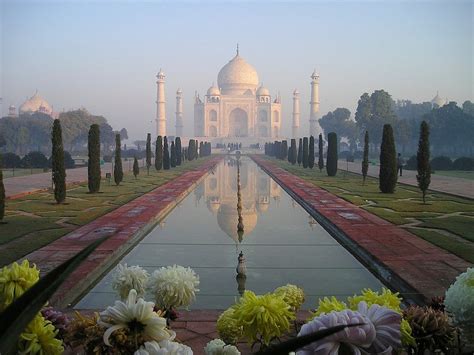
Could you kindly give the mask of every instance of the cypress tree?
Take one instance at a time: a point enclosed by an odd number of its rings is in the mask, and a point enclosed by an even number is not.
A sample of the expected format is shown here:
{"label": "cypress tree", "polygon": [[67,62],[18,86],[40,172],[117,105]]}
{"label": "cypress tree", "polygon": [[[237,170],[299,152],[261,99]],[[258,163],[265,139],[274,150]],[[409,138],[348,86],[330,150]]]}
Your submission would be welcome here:
{"label": "cypress tree", "polygon": [[312,136],[310,136],[309,141],[309,150],[308,165],[311,169],[314,167],[315,157],[314,145],[315,145],[314,137]]}
{"label": "cypress tree", "polygon": [[133,172],[135,179],[139,174],[139,166],[138,161],[136,155],[134,158],[133,168]]}
{"label": "cypress tree", "polygon": [[395,145],[392,126],[389,124],[384,124],[383,131],[380,155],[379,185],[380,191],[384,193],[393,193],[395,189],[397,181],[397,161]]}
{"label": "cypress tree", "polygon": [[417,176],[416,176],[419,188],[422,192],[423,199],[423,203],[426,203],[426,191],[428,190],[431,180],[430,152],[429,133],[429,126],[426,121],[422,121],[420,128],[420,133],[418,149],[417,154]]}
{"label": "cypress tree", "polygon": [[55,119],[53,124],[52,135],[52,177],[54,188],[54,193],[55,199],[58,204],[64,202],[66,197],[66,173],[64,163],[64,154],[62,138],[62,132],[61,125],[59,119]]}
{"label": "cypress tree", "polygon": [[297,161],[298,165],[301,165],[303,157],[303,141],[301,137],[299,140],[299,144],[297,157]]}
{"label": "cypress tree", "polygon": [[5,211],[5,201],[6,197],[5,194],[5,190],[3,180],[3,174],[2,157],[0,153],[0,223],[4,223],[6,222],[2,222],[4,217]]}
{"label": "cypress tree", "polygon": [[308,167],[309,159],[309,150],[308,141],[308,137],[304,137],[303,140],[303,156],[302,160],[303,164],[303,167],[306,168]]}
{"label": "cypress tree", "polygon": [[155,169],[158,171],[162,169],[163,165],[163,145],[162,136],[158,136],[156,141],[155,150]]}
{"label": "cypress tree", "polygon": [[115,138],[116,142],[115,156],[114,175],[114,180],[117,186],[122,182],[123,178],[123,172],[121,156],[121,139],[120,134],[116,134]]}
{"label": "cypress tree", "polygon": [[364,143],[364,148],[362,166],[363,184],[365,184],[366,178],[367,176],[369,163],[368,159],[369,149],[369,135],[368,131],[365,132]]}
{"label": "cypress tree", "polygon": [[289,157],[290,163],[294,165],[296,164],[297,160],[297,154],[296,143],[296,139],[291,139],[291,144],[290,148],[291,152],[291,157]]}
{"label": "cypress tree", "polygon": [[200,142],[199,149],[199,157],[203,157],[204,155],[204,151],[203,146],[204,148],[204,143],[202,142]]}
{"label": "cypress tree", "polygon": [[168,143],[167,138],[168,137],[164,136],[163,151],[163,169],[165,170],[169,170],[170,168],[170,159]]}
{"label": "cypress tree", "polygon": [[338,143],[337,141],[337,137],[336,133],[332,132],[331,131],[328,135],[328,142],[327,161],[326,165],[327,175],[330,176],[335,176],[337,172],[338,155],[337,148]]}
{"label": "cypress tree", "polygon": [[176,158],[176,165],[179,166],[181,165],[182,161],[182,150],[181,141],[180,137],[176,137],[175,140]]}
{"label": "cypress tree", "polygon": [[195,150],[194,145],[195,143],[193,139],[192,138],[189,142],[189,144],[187,150],[187,158],[190,162],[191,161],[195,158],[194,157],[193,155]]}
{"label": "cypress tree", "polygon": [[195,140],[195,142],[194,146],[195,150],[193,154],[194,155],[194,159],[198,159],[199,157],[199,152],[198,150],[199,144],[198,140]]}
{"label": "cypress tree", "polygon": [[176,150],[175,146],[174,141],[171,142],[170,151],[170,166],[174,168],[175,166],[176,168]]}
{"label": "cypress tree", "polygon": [[281,159],[284,160],[286,160],[287,159],[288,149],[287,141],[285,140],[283,141],[282,142]]}
{"label": "cypress tree", "polygon": [[147,175],[149,175],[149,171],[151,166],[151,134],[149,133],[147,134],[146,147],[146,159]]}
{"label": "cypress tree", "polygon": [[100,128],[98,124],[91,124],[88,135],[88,188],[90,193],[97,193],[100,189],[101,178],[100,159]]}
{"label": "cypress tree", "polygon": [[323,143],[323,139],[322,134],[319,134],[318,149],[318,166],[321,173],[324,166],[324,162]]}

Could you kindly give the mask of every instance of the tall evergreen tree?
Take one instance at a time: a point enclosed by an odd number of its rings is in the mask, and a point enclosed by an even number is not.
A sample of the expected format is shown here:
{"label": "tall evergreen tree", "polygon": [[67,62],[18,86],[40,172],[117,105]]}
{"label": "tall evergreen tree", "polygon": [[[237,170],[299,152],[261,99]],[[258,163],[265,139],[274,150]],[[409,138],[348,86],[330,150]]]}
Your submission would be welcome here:
{"label": "tall evergreen tree", "polygon": [[88,135],[88,188],[90,193],[94,193],[99,192],[100,188],[101,179],[100,158],[100,128],[98,124],[91,124]]}
{"label": "tall evergreen tree", "polygon": [[158,171],[162,169],[163,165],[163,143],[162,136],[158,136],[156,141],[155,150],[155,169]]}
{"label": "tall evergreen tree", "polygon": [[180,137],[176,137],[175,139],[176,157],[176,165],[179,166],[181,165],[182,161],[182,152],[181,139]]}
{"label": "tall evergreen tree", "polygon": [[204,142],[201,141],[199,147],[199,157],[203,157],[204,155],[204,151],[203,146],[204,148]]}
{"label": "tall evergreen tree", "polygon": [[168,143],[166,135],[164,138],[163,149],[163,169],[165,170],[169,170],[170,168],[170,157]]}
{"label": "tall evergreen tree", "polygon": [[121,139],[120,134],[116,134],[115,137],[116,142],[114,166],[114,180],[117,186],[122,182],[123,178],[123,172],[121,154]]}
{"label": "tall evergreen tree", "polygon": [[307,168],[308,167],[309,159],[309,148],[308,137],[304,137],[303,140],[303,159],[302,157],[303,168]]}
{"label": "tall evergreen tree", "polygon": [[139,166],[138,161],[136,155],[134,158],[133,168],[133,172],[135,179],[139,174]]}
{"label": "tall evergreen tree", "polygon": [[309,148],[308,165],[310,169],[311,167],[311,170],[314,166],[315,158],[315,150],[314,152],[315,141],[313,136],[310,136],[309,141]]}
{"label": "tall evergreen tree", "polygon": [[66,197],[66,173],[64,163],[64,152],[62,138],[62,133],[61,124],[59,119],[55,119],[53,123],[52,136],[52,177],[54,188],[54,193],[55,199],[58,204],[64,202]]}
{"label": "tall evergreen tree", "polygon": [[284,140],[282,142],[281,158],[282,160],[286,160],[288,152],[288,147],[287,142],[288,141]]}
{"label": "tall evergreen tree", "polygon": [[198,159],[199,157],[199,149],[198,151],[199,144],[198,140],[195,140],[195,142],[194,149],[195,147],[194,155],[194,159]]}
{"label": "tall evergreen tree", "polygon": [[299,140],[298,152],[297,157],[297,161],[298,165],[301,165],[303,158],[303,140],[301,137]]}
{"label": "tall evergreen tree", "polygon": [[147,134],[146,147],[146,159],[147,175],[149,175],[149,171],[152,163],[151,160],[151,134],[149,133]]}
{"label": "tall evergreen tree", "polygon": [[2,156],[0,153],[0,223],[2,223],[5,214],[5,201],[6,197],[5,194],[5,190],[3,180],[3,171]]}
{"label": "tall evergreen tree", "polygon": [[423,203],[426,203],[426,193],[429,187],[431,180],[430,152],[429,133],[429,126],[426,121],[422,121],[420,128],[420,133],[418,149],[417,154],[417,176],[416,176],[419,188],[422,192],[423,199]]}
{"label": "tall evergreen tree", "polygon": [[381,145],[380,158],[379,183],[379,188],[381,192],[386,193],[393,193],[395,189],[397,181],[397,161],[395,144],[394,139],[392,126],[389,124],[385,124],[383,127],[383,132]]}
{"label": "tall evergreen tree", "polygon": [[296,143],[296,139],[291,139],[291,144],[290,148],[291,152],[290,161],[291,164],[295,165],[297,161],[297,152]]}
{"label": "tall evergreen tree", "polygon": [[368,131],[365,132],[364,143],[364,148],[362,166],[363,184],[365,184],[366,179],[368,171],[369,161],[368,162],[369,148],[369,135]]}
{"label": "tall evergreen tree", "polygon": [[319,134],[318,147],[318,168],[320,169],[320,173],[324,167],[324,162],[323,143],[323,139],[322,134]]}
{"label": "tall evergreen tree", "polygon": [[330,132],[328,135],[328,143],[327,160],[326,165],[327,175],[330,176],[335,176],[337,172],[338,154],[337,147],[338,145],[337,136],[335,132]]}
{"label": "tall evergreen tree", "polygon": [[187,158],[190,162],[191,161],[194,159],[195,146],[195,142],[194,139],[190,139],[192,140],[189,140],[189,144],[187,150]]}
{"label": "tall evergreen tree", "polygon": [[170,166],[174,168],[175,166],[176,168],[176,148],[174,142],[175,141],[171,141],[170,152]]}

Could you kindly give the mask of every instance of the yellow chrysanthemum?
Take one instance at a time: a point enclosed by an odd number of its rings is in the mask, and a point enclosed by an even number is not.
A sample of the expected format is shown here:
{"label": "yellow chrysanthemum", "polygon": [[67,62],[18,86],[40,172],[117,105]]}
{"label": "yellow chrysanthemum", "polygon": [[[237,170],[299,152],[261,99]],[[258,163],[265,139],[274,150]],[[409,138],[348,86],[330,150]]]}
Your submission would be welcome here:
{"label": "yellow chrysanthemum", "polygon": [[234,316],[237,321],[237,324],[243,326],[243,336],[251,343],[257,340],[261,340],[264,344],[268,345],[273,337],[279,337],[290,328],[290,322],[295,318],[295,314],[290,310],[290,306],[280,297],[273,294],[267,294],[259,296],[255,295],[252,291],[246,291],[243,296],[235,307],[234,312]]}
{"label": "yellow chrysanthemum", "polygon": [[243,333],[243,327],[239,325],[235,318],[234,311],[234,307],[230,307],[220,315],[217,321],[217,330],[221,339],[227,344],[235,344],[242,337]]}
{"label": "yellow chrysanthemum", "polygon": [[18,345],[20,353],[29,354],[51,355],[62,354],[64,350],[61,340],[55,338],[58,331],[53,326],[50,321],[45,320],[41,315],[37,315],[29,324],[21,335],[19,341]]}
{"label": "yellow chrysanthemum", "polygon": [[273,293],[284,298],[283,299],[291,308],[294,312],[298,311],[301,306],[305,300],[305,295],[303,289],[291,284],[287,284],[287,285],[279,287]]}
{"label": "yellow chrysanthemum", "polygon": [[0,271],[0,310],[3,310],[17,298],[21,296],[25,291],[38,281],[39,277],[39,271],[34,264],[30,267],[28,260],[24,260],[21,264],[15,262],[9,266],[3,267]]}
{"label": "yellow chrysanthemum", "polygon": [[318,307],[312,315],[311,319],[320,315],[324,313],[329,313],[333,311],[341,311],[345,309],[347,309],[347,305],[343,302],[339,301],[336,297],[333,296],[329,298],[328,297],[324,297],[324,299],[319,299],[318,306]]}

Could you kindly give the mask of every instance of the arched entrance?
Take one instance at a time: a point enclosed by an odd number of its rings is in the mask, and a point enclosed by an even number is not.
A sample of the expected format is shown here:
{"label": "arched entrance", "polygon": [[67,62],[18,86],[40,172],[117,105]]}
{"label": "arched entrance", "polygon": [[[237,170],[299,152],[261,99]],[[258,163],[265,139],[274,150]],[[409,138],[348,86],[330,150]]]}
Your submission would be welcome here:
{"label": "arched entrance", "polygon": [[234,137],[248,137],[248,116],[246,112],[239,108],[235,108],[237,109],[232,110],[229,116],[229,136]]}

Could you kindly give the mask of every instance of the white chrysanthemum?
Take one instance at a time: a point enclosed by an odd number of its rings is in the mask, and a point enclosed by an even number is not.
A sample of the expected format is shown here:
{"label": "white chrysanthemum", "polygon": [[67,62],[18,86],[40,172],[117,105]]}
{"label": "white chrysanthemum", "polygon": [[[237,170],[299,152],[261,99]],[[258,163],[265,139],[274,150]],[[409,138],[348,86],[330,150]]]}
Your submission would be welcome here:
{"label": "white chrysanthemum", "polygon": [[474,323],[474,268],[468,268],[467,271],[459,275],[454,283],[449,288],[446,292],[444,303],[447,311],[452,314],[457,322],[462,323]]}
{"label": "white chrysanthemum", "polygon": [[114,274],[112,285],[113,289],[117,291],[121,299],[124,300],[127,298],[131,289],[136,289],[138,297],[143,297],[145,294],[149,275],[146,270],[139,266],[127,266],[127,264],[119,264]]}
{"label": "white chrysanthemum", "polygon": [[157,304],[166,309],[185,307],[189,306],[195,298],[195,293],[200,290],[197,288],[199,285],[199,277],[191,268],[187,268],[177,265],[172,265],[174,266],[163,267],[153,272],[149,282],[150,288],[155,297]]}
{"label": "white chrysanthemum", "polygon": [[155,341],[147,342],[136,351],[135,351],[134,355],[193,355],[193,352],[191,348],[183,344],[178,343],[167,340],[163,340],[159,342],[159,343]]}
{"label": "white chrysanthemum", "polygon": [[238,355],[242,354],[240,352],[235,346],[231,345],[226,345],[225,342],[220,339],[215,339],[207,343],[206,347],[204,349],[206,355]]}
{"label": "white chrysanthemum", "polygon": [[116,301],[113,307],[109,306],[106,310],[100,313],[99,325],[109,328],[105,332],[103,338],[105,345],[112,346],[109,342],[109,337],[114,331],[123,328],[127,328],[133,332],[139,332],[145,340],[156,341],[169,340],[173,340],[176,334],[172,331],[166,328],[167,324],[166,319],[159,316],[154,310],[154,303],[145,301],[141,298],[137,298],[137,293],[133,288],[129,293],[126,303],[120,301]]}

